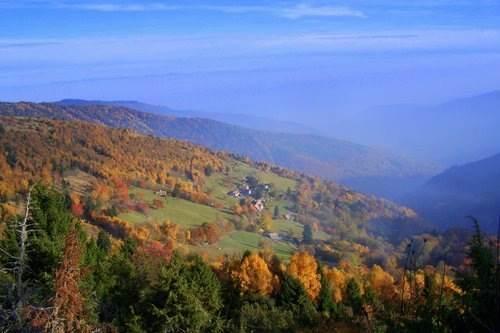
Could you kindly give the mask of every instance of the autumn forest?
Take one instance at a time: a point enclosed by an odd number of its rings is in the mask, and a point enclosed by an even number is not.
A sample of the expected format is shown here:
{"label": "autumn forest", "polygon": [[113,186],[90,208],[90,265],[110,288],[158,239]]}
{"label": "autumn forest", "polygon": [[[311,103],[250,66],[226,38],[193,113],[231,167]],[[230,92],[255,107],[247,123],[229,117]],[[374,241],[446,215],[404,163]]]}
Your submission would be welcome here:
{"label": "autumn forest", "polygon": [[[498,328],[499,284],[496,239],[482,234],[479,222],[471,218],[471,232],[453,230],[443,233],[430,231],[414,211],[391,202],[355,192],[339,185],[265,163],[256,163],[243,156],[213,151],[185,142],[142,135],[130,129],[113,129],[83,122],[2,116],[0,120],[0,210],[2,235],[0,239],[0,315],[2,332],[419,332],[491,332]],[[243,176],[247,195],[233,190]]]}

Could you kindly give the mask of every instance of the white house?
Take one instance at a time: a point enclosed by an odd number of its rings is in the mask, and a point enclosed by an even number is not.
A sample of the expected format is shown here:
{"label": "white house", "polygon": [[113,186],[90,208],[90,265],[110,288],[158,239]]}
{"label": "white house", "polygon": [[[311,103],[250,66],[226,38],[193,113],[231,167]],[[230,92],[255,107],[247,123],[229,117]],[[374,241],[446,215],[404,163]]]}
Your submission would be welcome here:
{"label": "white house", "polygon": [[167,196],[167,192],[163,190],[158,190],[160,191],[156,191],[155,194],[161,197],[165,197]]}
{"label": "white house", "polygon": [[264,200],[260,199],[258,200],[254,200],[252,203],[255,209],[259,212],[263,211],[265,208],[265,204]]}

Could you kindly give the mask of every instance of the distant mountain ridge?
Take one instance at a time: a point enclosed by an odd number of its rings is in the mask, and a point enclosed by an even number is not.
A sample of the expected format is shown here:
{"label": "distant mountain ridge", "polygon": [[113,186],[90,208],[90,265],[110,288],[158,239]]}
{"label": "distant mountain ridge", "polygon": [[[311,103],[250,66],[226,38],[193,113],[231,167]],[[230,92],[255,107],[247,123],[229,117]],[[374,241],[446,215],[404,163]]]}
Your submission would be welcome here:
{"label": "distant mountain ridge", "polygon": [[490,232],[495,232],[497,227],[497,219],[500,215],[500,153],[491,157],[459,166],[455,166],[432,178],[414,194],[408,197],[406,201],[427,219],[442,227],[455,226],[463,226],[471,222],[466,220],[465,216],[473,216],[479,219],[483,227]]}
{"label": "distant mountain ridge", "polygon": [[473,108],[478,108],[481,112],[492,106],[500,106],[500,90],[495,90],[490,92],[470,97],[456,99],[446,103],[441,104],[439,107],[441,108],[445,108],[457,111],[462,110],[462,109],[466,111],[470,110]]}
{"label": "distant mountain ridge", "polygon": [[472,160],[478,160],[494,154],[500,150],[500,132],[497,127],[500,122],[500,92],[499,90],[471,97],[457,99],[437,105],[391,105],[375,107],[353,115],[346,123],[340,125],[348,129],[349,133],[339,132],[352,140],[389,149],[390,151],[408,153],[412,158],[434,161],[445,167],[455,164],[462,164]]}
{"label": "distant mountain ridge", "polygon": [[186,118],[201,118],[214,120],[233,125],[255,129],[276,132],[283,132],[301,134],[313,134],[315,130],[299,124],[289,121],[278,120],[264,117],[245,114],[208,112],[189,110],[179,110],[171,108],[167,106],[153,105],[131,100],[115,101],[86,100],[76,99],[66,99],[54,103],[66,106],[81,106],[94,104],[126,107],[138,111],[162,115]]}
{"label": "distant mountain ridge", "polygon": [[[226,124],[213,120],[197,118],[182,118],[142,112],[119,106],[96,104],[69,105],[48,103],[21,103],[0,103],[0,115],[35,117],[69,120],[79,120],[97,123],[111,127],[134,129],[142,133],[164,137],[170,137],[193,142],[214,149],[227,151],[247,156],[253,159],[274,163],[278,165],[325,178],[342,182],[346,184],[361,177],[379,178],[388,177],[415,177],[432,172],[430,168],[378,150],[345,141],[304,134],[277,133],[254,130]],[[362,184],[353,188],[363,191]]]}

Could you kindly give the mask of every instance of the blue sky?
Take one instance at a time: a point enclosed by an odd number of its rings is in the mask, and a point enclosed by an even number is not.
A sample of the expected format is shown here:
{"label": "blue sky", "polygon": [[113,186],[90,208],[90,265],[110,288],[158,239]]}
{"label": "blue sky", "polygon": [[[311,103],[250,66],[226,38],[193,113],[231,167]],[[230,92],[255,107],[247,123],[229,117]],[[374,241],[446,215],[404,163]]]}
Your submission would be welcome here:
{"label": "blue sky", "polygon": [[211,111],[258,114],[325,124],[324,119],[334,119],[344,113],[380,104],[409,103],[434,103],[455,97],[480,93],[500,88],[500,0],[421,0],[281,1],[124,1],[0,0],[0,99],[44,101],[66,98],[133,99],[175,107]]}

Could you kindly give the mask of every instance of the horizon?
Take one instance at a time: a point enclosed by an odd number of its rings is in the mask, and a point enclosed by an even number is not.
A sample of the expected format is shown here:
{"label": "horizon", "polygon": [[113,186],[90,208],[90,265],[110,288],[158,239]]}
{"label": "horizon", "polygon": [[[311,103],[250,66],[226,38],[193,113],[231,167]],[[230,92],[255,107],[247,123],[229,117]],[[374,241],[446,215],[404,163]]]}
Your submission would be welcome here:
{"label": "horizon", "polygon": [[[495,1],[447,1],[439,0],[420,2],[419,6],[396,0],[370,1],[285,1],[271,5],[261,1],[213,1],[209,3],[164,1],[89,1],[77,3],[68,1],[5,1],[0,2],[3,20],[0,24],[0,66],[4,73],[0,78],[0,100],[25,100],[37,102],[70,98],[106,100],[134,100],[173,108],[239,114],[271,115],[279,119],[294,118],[314,126],[330,118],[386,104],[433,104],[500,89],[500,78],[495,74],[500,68],[500,4]],[[17,28],[20,21],[24,29]]]}

